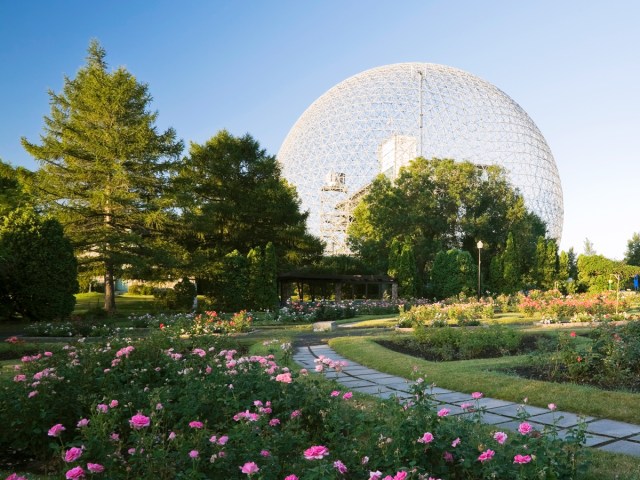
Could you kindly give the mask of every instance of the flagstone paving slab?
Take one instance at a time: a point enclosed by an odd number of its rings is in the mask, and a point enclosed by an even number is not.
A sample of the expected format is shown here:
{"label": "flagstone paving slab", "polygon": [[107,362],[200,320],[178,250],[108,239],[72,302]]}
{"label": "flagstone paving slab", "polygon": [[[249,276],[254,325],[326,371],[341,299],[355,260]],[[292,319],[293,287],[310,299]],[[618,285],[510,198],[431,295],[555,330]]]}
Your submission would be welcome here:
{"label": "flagstone paving slab", "polygon": [[[595,419],[594,417],[582,416],[567,412],[559,411],[555,411],[544,414],[531,417],[534,422],[550,425],[556,424],[555,425],[565,428],[577,426],[580,422],[588,422]],[[594,433],[600,433],[599,431]]]}
{"label": "flagstone paving slab", "polygon": [[605,419],[601,419],[588,424],[587,428],[587,432],[618,437],[623,437],[634,434],[640,433],[640,425],[635,425],[627,423]]}
{"label": "flagstone paving slab", "polygon": [[549,412],[549,410],[543,408],[513,403],[511,405],[507,405],[502,407],[492,408],[492,412],[514,417],[517,417],[520,412],[525,412],[531,416],[543,414]]}
{"label": "flagstone paving slab", "polygon": [[636,443],[624,440],[620,440],[609,444],[604,445],[597,447],[598,449],[610,452],[628,454],[626,455],[640,456],[640,443]]}

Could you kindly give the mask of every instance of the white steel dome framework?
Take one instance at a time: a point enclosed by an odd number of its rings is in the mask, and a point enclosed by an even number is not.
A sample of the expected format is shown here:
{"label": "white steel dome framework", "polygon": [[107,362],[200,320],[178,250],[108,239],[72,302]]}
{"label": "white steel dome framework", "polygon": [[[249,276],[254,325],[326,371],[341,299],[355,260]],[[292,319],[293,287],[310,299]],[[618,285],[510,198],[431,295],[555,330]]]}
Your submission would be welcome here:
{"label": "white steel dome framework", "polygon": [[563,204],[561,184],[554,158],[544,138],[534,123],[520,106],[495,86],[468,73],[451,67],[426,63],[405,63],[378,67],[358,74],[336,85],[319,98],[302,114],[285,139],[278,154],[285,178],[296,186],[304,210],[309,210],[309,230],[326,241],[328,253],[348,253],[345,240],[352,209],[376,175],[383,173],[394,179],[401,167],[417,156],[428,158],[449,158],[460,161],[468,160],[478,165],[499,165],[505,168],[511,182],[523,195],[526,205],[546,222],[549,236],[560,240],[563,222]]}

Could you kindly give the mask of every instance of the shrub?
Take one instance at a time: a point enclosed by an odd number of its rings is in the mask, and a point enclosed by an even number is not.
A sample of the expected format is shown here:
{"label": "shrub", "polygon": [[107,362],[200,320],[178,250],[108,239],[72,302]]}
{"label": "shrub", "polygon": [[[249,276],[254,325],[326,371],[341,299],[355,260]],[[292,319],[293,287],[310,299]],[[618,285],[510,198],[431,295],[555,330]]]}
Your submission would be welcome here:
{"label": "shrub", "polygon": [[[182,340],[167,328],[137,342],[114,339],[105,345],[79,344],[67,347],[66,354],[37,355],[24,361],[17,380],[4,382],[0,391],[0,422],[12,434],[0,436],[0,463],[13,464],[35,454],[57,477],[90,463],[103,466],[105,479],[215,478],[248,478],[240,469],[258,469],[260,478],[280,480],[291,474],[307,479],[343,478],[338,469],[347,469],[351,478],[369,478],[371,470],[413,479],[428,475],[451,479],[517,478],[524,480],[544,478],[575,479],[582,461],[578,445],[584,438],[583,430],[570,431],[567,442],[560,441],[553,425],[542,432],[509,435],[508,441],[496,440],[496,428],[477,424],[483,411],[476,402],[468,413],[454,417],[438,411],[425,382],[418,378],[409,401],[361,402],[346,389],[334,390],[318,376],[294,372],[278,363],[273,355],[244,356],[234,342],[225,336]],[[323,357],[318,360],[318,368],[339,370],[343,364]],[[530,455],[526,463],[514,463],[515,456]]]}
{"label": "shrub", "polygon": [[424,328],[417,328],[414,334],[417,341],[421,344],[423,349],[428,349],[432,355],[443,360],[456,360],[495,357],[515,353],[520,349],[522,341],[522,334],[512,329],[497,325],[487,327],[477,328],[455,328],[449,327],[436,329]]}

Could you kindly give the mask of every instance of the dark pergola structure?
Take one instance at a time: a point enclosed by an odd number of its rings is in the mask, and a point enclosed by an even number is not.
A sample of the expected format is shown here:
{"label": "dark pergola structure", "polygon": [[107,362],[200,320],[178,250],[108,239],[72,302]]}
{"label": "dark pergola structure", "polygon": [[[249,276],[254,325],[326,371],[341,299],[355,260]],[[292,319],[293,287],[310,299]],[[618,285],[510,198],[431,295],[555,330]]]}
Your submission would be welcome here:
{"label": "dark pergola structure", "polygon": [[[317,297],[325,299],[330,297],[333,292],[336,302],[343,300],[343,286],[364,286],[364,298],[369,298],[370,287],[375,285],[377,292],[377,298],[381,299],[385,290],[390,287],[392,301],[397,301],[397,281],[386,275],[349,275],[314,273],[297,272],[289,272],[278,275],[278,284],[280,300],[283,305],[290,296],[291,287],[296,285],[299,299],[304,299],[305,289],[305,284],[308,288],[308,294],[313,302]],[[355,294],[355,288],[351,288],[351,294]]]}

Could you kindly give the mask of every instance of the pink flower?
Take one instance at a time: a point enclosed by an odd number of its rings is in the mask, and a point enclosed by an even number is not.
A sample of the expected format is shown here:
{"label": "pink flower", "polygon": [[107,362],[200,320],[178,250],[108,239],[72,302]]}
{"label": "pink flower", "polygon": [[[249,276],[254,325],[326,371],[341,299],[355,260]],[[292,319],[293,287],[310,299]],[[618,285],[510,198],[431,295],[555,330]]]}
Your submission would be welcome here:
{"label": "pink flower", "polygon": [[273,427],[279,425],[281,423],[279,419],[278,418],[274,418],[269,421],[269,425]]}
{"label": "pink flower", "polygon": [[453,462],[454,458],[453,454],[447,451],[443,453],[443,458],[447,463]]}
{"label": "pink flower", "polygon": [[291,418],[295,418],[301,415],[301,411],[300,410],[296,410],[291,413]]}
{"label": "pink flower", "polygon": [[529,455],[521,455],[519,454],[514,456],[514,463],[520,464],[524,464],[529,463],[532,459],[533,458]]}
{"label": "pink flower", "polygon": [[343,395],[343,399],[347,400],[351,398],[352,398],[353,395],[352,392],[348,392]]}
{"label": "pink flower", "polygon": [[313,446],[304,451],[304,455],[305,459],[310,460],[317,459],[321,459],[328,455],[329,455],[329,451],[327,447],[323,446]]}
{"label": "pink flower", "polygon": [[193,459],[198,458],[199,454],[199,451],[197,450],[193,450],[189,452],[189,457]]}
{"label": "pink flower", "polygon": [[157,403],[155,408],[156,408],[157,411],[159,411],[163,409],[164,408],[162,404],[163,403]]}
{"label": "pink flower", "polygon": [[88,463],[87,466],[87,468],[90,472],[95,473],[100,473],[104,471],[104,466],[100,465],[102,464]]}
{"label": "pink flower", "polygon": [[109,405],[110,408],[114,408],[118,406],[119,404],[118,400],[111,400],[110,404]]}
{"label": "pink flower", "polygon": [[174,440],[176,437],[176,433],[172,431],[171,431],[169,435],[168,434],[168,439],[170,440]]}
{"label": "pink flower", "polygon": [[488,449],[486,451],[482,452],[478,459],[481,462],[483,462],[491,460],[495,454],[494,450]]}
{"label": "pink flower", "polygon": [[330,396],[332,397],[336,397],[340,395],[340,391],[335,390],[331,392]]}
{"label": "pink flower", "polygon": [[271,455],[269,451],[263,449],[262,451],[261,449],[260,455],[264,457],[269,457]]}
{"label": "pink flower", "polygon": [[480,392],[473,392],[471,395],[473,399],[479,399],[483,397],[483,394]]}
{"label": "pink flower", "polygon": [[72,462],[76,461],[82,454],[82,449],[77,447],[73,447],[66,451],[64,458],[64,461],[69,463]]}
{"label": "pink flower", "polygon": [[378,471],[370,471],[369,476],[370,474],[369,480],[378,480],[382,479],[382,472]]}
{"label": "pink flower", "polygon": [[301,369],[299,373],[304,376],[308,375],[308,370],[304,368],[302,369]]}
{"label": "pink flower", "polygon": [[426,432],[422,437],[417,440],[419,444],[420,443],[428,444],[431,443],[434,439],[434,437],[432,433],[428,432]]}
{"label": "pink flower", "polygon": [[361,464],[364,465],[368,464],[369,460],[369,457],[367,456],[363,456],[361,460]]}
{"label": "pink flower", "polygon": [[280,374],[276,376],[275,380],[282,383],[292,383],[292,380],[291,373],[287,372],[287,373]]}
{"label": "pink flower", "polygon": [[62,424],[57,424],[50,428],[48,432],[48,436],[57,437],[66,429]]}
{"label": "pink flower", "polygon": [[28,398],[32,398],[36,396],[37,394],[38,396],[38,392],[39,391],[35,390],[30,392],[29,391]]}
{"label": "pink flower", "polygon": [[557,408],[556,404],[552,403],[548,404],[548,409],[552,411],[556,410]]}
{"label": "pink flower", "polygon": [[78,428],[82,428],[87,426],[88,425],[90,421],[88,419],[84,418],[79,421],[78,420],[77,426]]}
{"label": "pink flower", "polygon": [[259,468],[257,464],[253,462],[247,462],[241,467],[240,468],[242,473],[249,475],[251,475],[258,472]]}
{"label": "pink flower", "polygon": [[576,337],[576,332],[574,331],[573,330],[570,334],[571,337],[574,338]]}
{"label": "pink flower", "polygon": [[324,368],[325,367],[321,364],[319,364],[315,366],[315,371],[319,373],[323,372]]}
{"label": "pink flower", "polygon": [[533,428],[530,424],[526,422],[523,422],[519,425],[518,430],[520,434],[525,435],[529,433],[533,430]]}
{"label": "pink flower", "polygon": [[459,406],[464,410],[472,409],[473,405],[472,403],[463,403]]}
{"label": "pink flower", "polygon": [[26,375],[22,374],[17,374],[19,375],[14,376],[14,382],[22,382],[26,381]]}
{"label": "pink flower", "polygon": [[393,478],[393,480],[404,480],[407,478],[408,474],[408,472],[404,471],[400,471],[396,473],[396,474]]}
{"label": "pink flower", "polygon": [[77,466],[66,472],[65,476],[67,480],[80,479],[84,478],[85,474],[84,470],[79,466]]}
{"label": "pink flower", "polygon": [[437,412],[438,417],[444,417],[450,414],[450,410],[446,408],[443,408]]}
{"label": "pink flower", "polygon": [[285,477],[284,480],[299,480],[299,479],[296,475],[292,474]]}
{"label": "pink flower", "polygon": [[222,435],[218,440],[218,445],[225,445],[228,441],[229,437],[225,435]]}
{"label": "pink flower", "polygon": [[338,460],[333,463],[334,468],[340,473],[343,474],[347,472],[348,470],[344,463],[342,461]]}
{"label": "pink flower", "polygon": [[189,427],[192,428],[197,429],[201,429],[205,426],[204,425],[202,422],[198,421],[192,421],[189,423]]}
{"label": "pink flower", "polygon": [[129,422],[132,428],[138,430],[149,426],[150,424],[150,418],[141,414],[142,413],[138,413],[131,418]]}
{"label": "pink flower", "polygon": [[15,473],[10,474],[5,480],[29,480],[25,477],[19,476]]}
{"label": "pink flower", "polygon": [[119,434],[115,433],[111,433],[110,438],[113,441],[118,441],[119,439]]}
{"label": "pink flower", "polygon": [[498,432],[496,432],[493,437],[500,445],[503,445],[506,441],[508,437],[509,436],[505,433],[500,431]]}
{"label": "pink flower", "polygon": [[105,404],[98,404],[96,408],[98,412],[103,413],[107,413],[108,409],[108,406]]}
{"label": "pink flower", "polygon": [[461,442],[460,438],[456,438],[451,444],[451,446],[454,448],[458,446]]}

